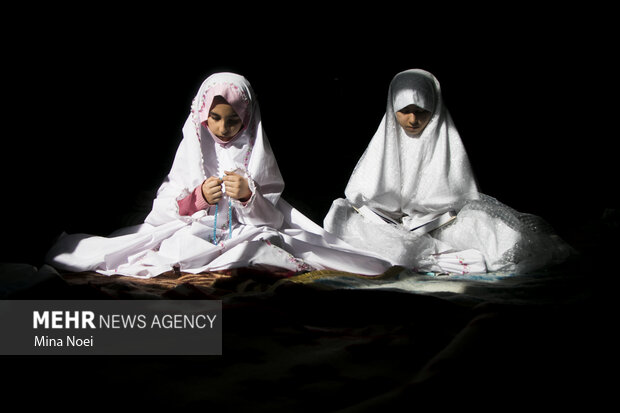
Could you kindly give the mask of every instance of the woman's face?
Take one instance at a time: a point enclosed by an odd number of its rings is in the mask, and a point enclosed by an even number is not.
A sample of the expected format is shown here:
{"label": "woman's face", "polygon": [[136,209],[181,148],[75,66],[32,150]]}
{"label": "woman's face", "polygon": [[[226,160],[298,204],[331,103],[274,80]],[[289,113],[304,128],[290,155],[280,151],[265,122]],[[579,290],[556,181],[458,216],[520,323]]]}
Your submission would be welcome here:
{"label": "woman's face", "polygon": [[431,118],[431,112],[419,107],[415,104],[411,104],[396,112],[396,118],[401,127],[409,134],[418,135],[422,133],[422,132],[428,124]]}
{"label": "woman's face", "polygon": [[207,121],[207,125],[213,134],[223,141],[227,141],[231,139],[241,130],[243,123],[241,119],[234,110],[232,106],[219,96],[216,96],[213,102]]}

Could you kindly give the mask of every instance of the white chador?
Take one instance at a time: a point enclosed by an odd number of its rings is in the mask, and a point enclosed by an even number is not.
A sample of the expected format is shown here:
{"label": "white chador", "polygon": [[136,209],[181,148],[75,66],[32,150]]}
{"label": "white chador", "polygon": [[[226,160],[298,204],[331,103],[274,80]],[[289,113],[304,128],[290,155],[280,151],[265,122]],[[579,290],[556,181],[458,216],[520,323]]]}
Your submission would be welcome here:
{"label": "white chador", "polygon": [[[354,170],[345,190],[346,199],[341,198],[334,201],[324,221],[324,228],[362,251],[373,251],[394,264],[422,270],[459,274],[492,271],[526,272],[563,260],[569,248],[559,239],[548,231],[542,219],[532,215],[519,213],[492,198],[479,193],[465,149],[448,111],[443,103],[439,81],[430,73],[416,68],[396,74],[390,85],[386,112],[376,132]],[[412,104],[431,113],[430,120],[421,133],[411,133],[403,128],[396,118],[396,113]],[[458,212],[457,218],[445,226],[426,234],[416,234],[412,229],[448,211]],[[398,221],[400,225],[373,222],[357,212],[363,205],[372,208]]]}
{"label": "white chador", "polygon": [[[183,138],[178,149],[170,172],[158,191],[152,210],[143,224],[122,229],[107,237],[79,234],[63,235],[47,254],[47,262],[57,268],[70,271],[96,271],[103,274],[119,274],[138,277],[152,277],[175,268],[185,272],[195,273],[242,267],[255,267],[301,271],[316,269],[333,269],[369,275],[382,273],[390,266],[389,262],[355,249],[322,229],[281,198],[284,183],[268,140],[263,131],[260,111],[249,82],[241,76],[230,73],[217,73],[205,79],[192,103],[191,112],[183,128]],[[246,203],[225,196],[215,205],[206,205],[186,216],[179,208],[193,195],[201,197],[200,186],[208,177],[223,177],[226,171],[233,171],[247,179],[252,195]],[[243,122],[243,127],[231,140],[224,142],[211,133],[205,122],[215,96],[225,97]]]}

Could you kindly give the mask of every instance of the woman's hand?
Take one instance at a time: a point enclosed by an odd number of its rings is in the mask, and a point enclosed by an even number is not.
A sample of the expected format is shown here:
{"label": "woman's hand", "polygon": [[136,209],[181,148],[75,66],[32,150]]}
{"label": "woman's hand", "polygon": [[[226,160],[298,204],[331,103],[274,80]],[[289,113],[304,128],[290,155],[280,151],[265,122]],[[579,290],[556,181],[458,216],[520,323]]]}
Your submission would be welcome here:
{"label": "woman's hand", "polygon": [[234,172],[225,171],[225,175],[223,181],[226,186],[226,194],[232,198],[240,201],[245,202],[249,200],[252,194],[247,179],[241,176]]}
{"label": "woman's hand", "polygon": [[202,185],[202,193],[205,199],[210,205],[214,205],[218,203],[222,197],[222,179],[212,176],[205,180]]}

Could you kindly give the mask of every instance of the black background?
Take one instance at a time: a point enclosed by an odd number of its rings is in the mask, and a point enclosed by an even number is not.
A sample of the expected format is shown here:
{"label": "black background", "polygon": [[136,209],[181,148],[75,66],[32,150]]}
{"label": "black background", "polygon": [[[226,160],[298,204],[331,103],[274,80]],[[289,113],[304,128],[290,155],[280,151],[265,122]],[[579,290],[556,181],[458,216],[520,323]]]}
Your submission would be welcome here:
{"label": "black background", "polygon": [[540,214],[567,237],[583,221],[599,219],[605,208],[617,208],[615,139],[615,97],[617,93],[611,33],[604,10],[531,12],[524,10],[489,10],[454,16],[448,21],[436,12],[416,15],[387,7],[361,15],[346,11],[281,10],[281,17],[233,16],[225,11],[185,10],[178,18],[164,10],[110,10],[66,15],[71,10],[40,10],[5,16],[19,23],[4,30],[2,209],[5,243],[0,261],[40,264],[44,253],[60,231],[105,234],[131,221],[128,215],[155,190],[169,170],[192,99],[203,79],[215,71],[234,71],[250,80],[260,103],[265,131],[271,142],[286,183],[285,198],[320,225],[333,199],[342,197],[350,173],[377,128],[385,109],[389,81],[399,71],[417,67],[431,71],[440,81],[444,97],[467,150],[482,191],[523,212]]}

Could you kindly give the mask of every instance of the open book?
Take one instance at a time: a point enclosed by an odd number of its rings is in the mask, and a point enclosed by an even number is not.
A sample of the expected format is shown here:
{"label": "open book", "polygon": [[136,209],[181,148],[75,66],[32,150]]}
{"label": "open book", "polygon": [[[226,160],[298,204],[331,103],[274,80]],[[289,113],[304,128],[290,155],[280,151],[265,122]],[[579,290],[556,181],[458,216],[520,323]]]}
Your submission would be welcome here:
{"label": "open book", "polygon": [[[410,230],[411,231],[417,234],[422,234],[430,232],[450,222],[455,219],[457,215],[455,211],[448,211]],[[370,221],[378,224],[385,223],[398,226],[401,226],[402,224],[380,211],[364,205],[359,208],[354,207],[355,210]]]}

